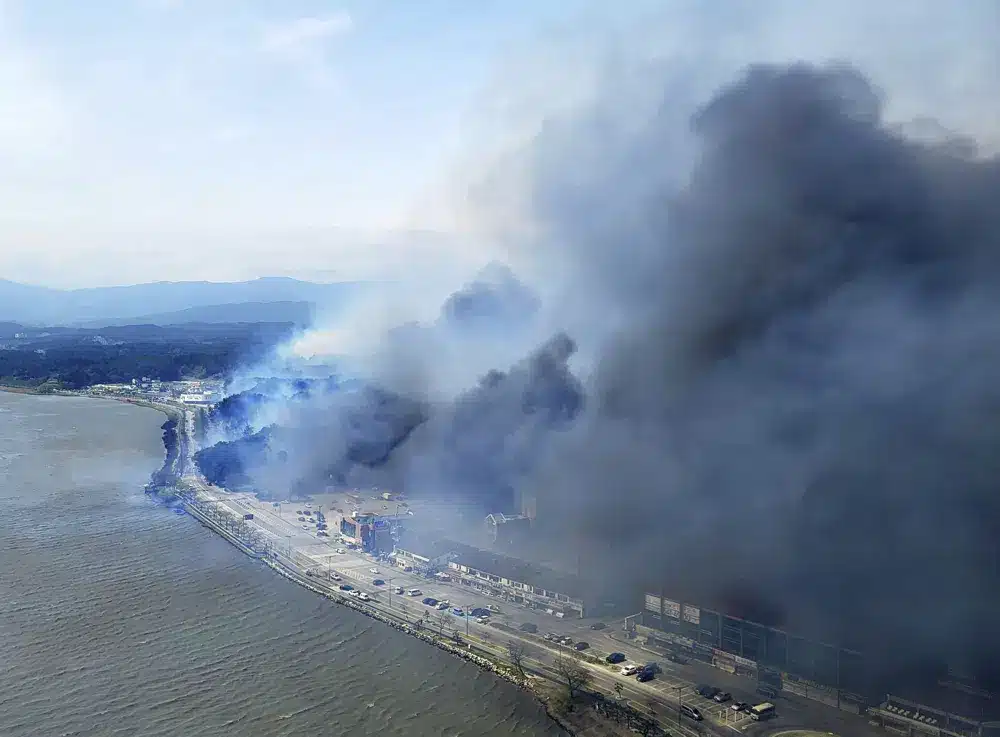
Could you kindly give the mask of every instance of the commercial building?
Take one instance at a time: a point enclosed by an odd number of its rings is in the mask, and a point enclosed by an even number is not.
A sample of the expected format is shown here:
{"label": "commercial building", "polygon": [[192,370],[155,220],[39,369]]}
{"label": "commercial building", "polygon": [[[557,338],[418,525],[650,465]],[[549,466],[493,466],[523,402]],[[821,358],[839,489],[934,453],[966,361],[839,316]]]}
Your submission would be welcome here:
{"label": "commercial building", "polygon": [[502,513],[496,513],[486,516],[486,529],[488,538],[492,546],[504,549],[515,549],[523,545],[529,540],[531,531],[531,519],[524,515],[507,516]]}
{"label": "commercial building", "polygon": [[532,562],[448,540],[418,541],[404,535],[392,553],[398,567],[410,566],[420,572],[429,574],[447,572],[453,580],[487,595],[528,607],[558,617],[580,618],[609,612],[614,609],[614,599],[601,595],[602,589],[578,576],[562,573]]}
{"label": "commercial building", "polygon": [[562,574],[539,565],[508,556],[477,549],[467,549],[458,553],[448,565],[458,581],[479,591],[560,617],[583,618],[596,602],[588,594],[586,585],[578,577]]}
{"label": "commercial building", "polygon": [[350,515],[346,515],[341,519],[340,530],[346,541],[358,545],[366,552],[377,554],[388,554],[394,549],[396,537],[399,537],[403,516],[355,512]]}
{"label": "commercial building", "polygon": [[393,556],[396,565],[401,568],[411,567],[416,571],[422,573],[433,573],[438,572],[447,567],[454,554],[454,544],[447,541],[428,541],[410,536],[404,533],[394,547]]}
{"label": "commercial building", "polygon": [[757,679],[787,690],[852,711],[859,711],[869,700],[872,688],[868,678],[863,655],[857,651],[818,641],[709,609],[664,597],[657,593],[646,593],[641,615],[629,619],[637,634],[644,635],[650,645],[669,650],[677,650],[727,671]]}

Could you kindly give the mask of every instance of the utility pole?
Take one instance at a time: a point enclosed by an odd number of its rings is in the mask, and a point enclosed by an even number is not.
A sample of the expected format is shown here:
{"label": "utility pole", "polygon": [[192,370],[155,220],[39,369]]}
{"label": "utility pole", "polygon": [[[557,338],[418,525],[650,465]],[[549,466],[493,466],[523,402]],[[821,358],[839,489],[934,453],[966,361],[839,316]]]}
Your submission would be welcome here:
{"label": "utility pole", "polygon": [[464,612],[465,612],[466,628],[466,634],[468,637],[470,633],[469,628],[469,608],[470,607],[466,606]]}
{"label": "utility pole", "polygon": [[676,686],[677,694],[677,717],[678,725],[682,724],[681,723],[681,693],[684,686]]}
{"label": "utility pole", "polygon": [[388,594],[388,606],[391,610],[392,606],[391,600],[393,592],[392,585],[392,577],[388,577],[388,585],[389,589]]}

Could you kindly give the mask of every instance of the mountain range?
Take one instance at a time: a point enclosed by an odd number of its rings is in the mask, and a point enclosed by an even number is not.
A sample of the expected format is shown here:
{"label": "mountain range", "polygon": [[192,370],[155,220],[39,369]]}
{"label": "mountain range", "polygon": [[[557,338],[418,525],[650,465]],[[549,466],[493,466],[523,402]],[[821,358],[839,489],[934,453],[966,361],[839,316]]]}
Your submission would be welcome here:
{"label": "mountain range", "polygon": [[139,324],[180,324],[194,322],[292,322],[306,324],[316,309],[335,310],[373,285],[366,282],[318,283],[283,277],[266,277],[243,282],[160,282],[123,286],[85,288],[64,290],[0,280],[0,320],[30,325],[98,327],[106,325]]}

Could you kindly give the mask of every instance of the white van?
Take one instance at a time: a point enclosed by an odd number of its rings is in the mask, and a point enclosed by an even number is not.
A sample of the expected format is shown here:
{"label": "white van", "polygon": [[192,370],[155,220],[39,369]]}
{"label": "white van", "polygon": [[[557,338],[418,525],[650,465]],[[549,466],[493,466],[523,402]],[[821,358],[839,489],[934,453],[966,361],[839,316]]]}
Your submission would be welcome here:
{"label": "white van", "polygon": [[774,704],[766,702],[752,707],[750,714],[752,720],[757,721],[762,721],[770,718],[776,714],[776,710]]}

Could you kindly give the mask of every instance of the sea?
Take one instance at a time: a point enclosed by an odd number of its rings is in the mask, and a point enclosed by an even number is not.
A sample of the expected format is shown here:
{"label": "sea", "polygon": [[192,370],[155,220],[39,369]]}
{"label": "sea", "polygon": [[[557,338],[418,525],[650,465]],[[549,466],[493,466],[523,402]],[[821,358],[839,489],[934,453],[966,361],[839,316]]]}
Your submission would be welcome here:
{"label": "sea", "polygon": [[303,737],[385,735],[416,737],[563,735],[533,699],[513,686],[435,648],[306,591],[245,556],[194,519],[158,504],[141,490],[150,473],[162,462],[161,414],[152,410],[105,400],[0,393],[0,737]]}

